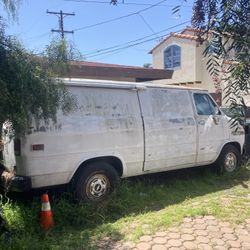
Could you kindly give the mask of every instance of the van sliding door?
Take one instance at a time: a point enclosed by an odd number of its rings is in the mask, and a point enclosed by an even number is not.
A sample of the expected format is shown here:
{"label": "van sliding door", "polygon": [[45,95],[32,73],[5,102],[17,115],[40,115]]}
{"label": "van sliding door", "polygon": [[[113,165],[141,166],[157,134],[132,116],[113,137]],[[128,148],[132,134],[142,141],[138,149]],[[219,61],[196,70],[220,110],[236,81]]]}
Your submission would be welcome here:
{"label": "van sliding door", "polygon": [[144,170],[157,170],[155,169],[164,170],[173,169],[184,166],[194,165],[196,158],[196,127],[195,120],[193,116],[193,110],[191,102],[191,98],[187,90],[156,88],[148,88],[144,91],[139,91],[139,95],[145,127],[145,159]]}

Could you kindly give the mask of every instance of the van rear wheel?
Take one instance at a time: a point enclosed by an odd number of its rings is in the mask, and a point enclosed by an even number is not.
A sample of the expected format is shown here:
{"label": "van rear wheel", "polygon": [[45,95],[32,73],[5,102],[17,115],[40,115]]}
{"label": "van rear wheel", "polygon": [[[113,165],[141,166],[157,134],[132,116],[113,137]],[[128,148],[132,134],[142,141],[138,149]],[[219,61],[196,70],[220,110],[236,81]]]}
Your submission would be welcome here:
{"label": "van rear wheel", "polygon": [[119,181],[119,177],[115,169],[110,164],[103,162],[96,162],[90,164],[83,168],[81,172],[80,172],[76,181],[75,190],[76,199],[85,201],[92,204],[97,204],[107,199],[107,198],[117,185]]}
{"label": "van rear wheel", "polygon": [[217,165],[219,173],[231,173],[235,171],[240,165],[240,153],[238,149],[235,146],[231,145],[226,145],[223,149],[217,163]]}

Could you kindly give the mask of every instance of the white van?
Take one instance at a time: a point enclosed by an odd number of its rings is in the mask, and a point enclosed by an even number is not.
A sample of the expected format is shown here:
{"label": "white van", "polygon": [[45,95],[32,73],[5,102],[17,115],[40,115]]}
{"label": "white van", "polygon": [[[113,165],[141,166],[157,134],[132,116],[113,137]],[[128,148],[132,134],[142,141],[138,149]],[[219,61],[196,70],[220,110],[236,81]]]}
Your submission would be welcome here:
{"label": "white van", "polygon": [[18,191],[41,188],[63,184],[73,183],[75,194],[78,199],[85,200],[93,203],[102,201],[110,193],[118,179],[133,176],[184,168],[211,164],[216,162],[221,169],[228,172],[234,171],[239,165],[241,155],[243,151],[244,135],[244,130],[241,126],[237,131],[230,128],[229,118],[222,113],[207,91],[175,86],[158,85],[154,83],[131,83],[106,81],[70,79],[64,81],[70,92],[77,97],[78,109],[66,116],[59,113],[57,124],[43,125],[31,127],[25,138],[15,141],[16,164],[13,160],[13,153],[5,141],[3,156],[6,169],[14,169],[16,176],[12,178],[11,189]]}

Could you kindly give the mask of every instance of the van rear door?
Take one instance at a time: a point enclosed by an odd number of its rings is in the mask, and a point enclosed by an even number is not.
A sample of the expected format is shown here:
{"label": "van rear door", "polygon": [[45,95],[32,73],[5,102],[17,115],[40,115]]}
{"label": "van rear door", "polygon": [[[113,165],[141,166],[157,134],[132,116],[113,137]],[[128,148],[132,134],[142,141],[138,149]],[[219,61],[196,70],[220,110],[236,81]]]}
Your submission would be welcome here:
{"label": "van rear door", "polygon": [[152,88],[148,87],[145,91],[139,91],[139,97],[140,99],[145,129],[145,159],[144,170],[163,170],[174,169],[183,166],[194,165],[196,158],[196,126],[193,111],[192,102],[188,90],[182,89]]}

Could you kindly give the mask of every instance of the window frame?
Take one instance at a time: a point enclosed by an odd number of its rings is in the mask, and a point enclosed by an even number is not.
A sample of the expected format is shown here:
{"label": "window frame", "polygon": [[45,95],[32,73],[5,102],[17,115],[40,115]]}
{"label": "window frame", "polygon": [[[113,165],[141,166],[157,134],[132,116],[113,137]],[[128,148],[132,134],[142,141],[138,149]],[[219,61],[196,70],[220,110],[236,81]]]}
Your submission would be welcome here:
{"label": "window frame", "polygon": [[210,109],[212,108],[211,105],[211,104],[215,105],[212,107],[216,108],[215,107],[219,110],[219,114],[217,114],[217,115],[221,115],[221,112],[217,104],[209,94],[207,93],[194,92],[192,96],[193,96],[194,106],[196,113],[197,116],[205,116],[216,115],[216,114],[215,113],[209,114],[199,114],[198,111],[197,106],[195,100],[195,95],[204,95],[208,98],[209,102]]}
{"label": "window frame", "polygon": [[[164,69],[168,69],[173,70],[182,68],[181,67],[181,46],[180,46],[176,44],[172,44],[165,48],[163,55],[164,59]],[[166,64],[167,58],[166,54],[169,49],[171,54],[169,57],[171,61],[171,67],[166,67]],[[178,63],[179,61],[179,66],[174,66],[174,58],[178,58],[179,59]],[[174,48],[178,48],[179,50],[179,55],[175,56],[174,55],[174,51],[173,53]]]}

